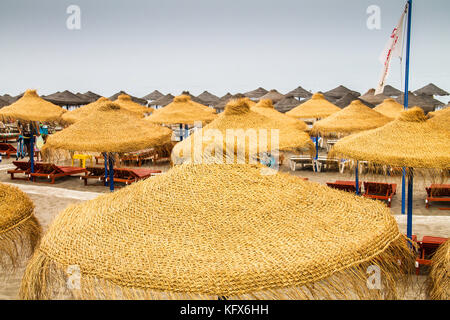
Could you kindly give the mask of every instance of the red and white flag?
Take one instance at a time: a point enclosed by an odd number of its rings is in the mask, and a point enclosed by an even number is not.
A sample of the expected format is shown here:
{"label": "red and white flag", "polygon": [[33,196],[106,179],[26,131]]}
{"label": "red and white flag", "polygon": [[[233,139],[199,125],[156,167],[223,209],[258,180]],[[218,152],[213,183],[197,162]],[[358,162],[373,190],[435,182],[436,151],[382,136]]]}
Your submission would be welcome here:
{"label": "red and white flag", "polygon": [[386,83],[385,82],[389,74],[390,64],[392,57],[397,57],[402,58],[402,54],[404,33],[403,31],[404,27],[404,20],[408,9],[407,5],[401,17],[399,22],[392,32],[392,33],[388,42],[380,57],[380,61],[383,66],[381,78],[379,82],[376,90],[374,95],[381,94],[383,91]]}

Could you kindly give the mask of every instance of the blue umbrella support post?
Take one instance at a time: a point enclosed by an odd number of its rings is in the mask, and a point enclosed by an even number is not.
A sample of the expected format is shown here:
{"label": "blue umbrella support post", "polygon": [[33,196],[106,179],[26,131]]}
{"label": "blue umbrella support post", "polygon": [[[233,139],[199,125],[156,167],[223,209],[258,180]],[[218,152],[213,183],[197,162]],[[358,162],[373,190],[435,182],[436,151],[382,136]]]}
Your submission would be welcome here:
{"label": "blue umbrella support post", "polygon": [[30,161],[31,173],[32,173],[36,172],[34,170],[34,134],[33,125],[31,122],[30,125],[31,134],[30,141],[30,148],[29,153]]}
{"label": "blue umbrella support post", "polygon": [[408,188],[407,219],[407,238],[412,239],[413,210],[413,181],[414,173],[413,168],[409,168],[408,177]]}
{"label": "blue umbrella support post", "polygon": [[107,186],[108,184],[108,157],[106,151],[104,154],[103,152],[104,160],[105,177],[104,185]]}
{"label": "blue umbrella support post", "polygon": [[356,195],[360,196],[359,183],[359,161],[356,162],[355,175],[355,181]]}
{"label": "blue umbrella support post", "polygon": [[184,138],[187,139],[189,136],[189,125],[187,124],[185,124]]}
{"label": "blue umbrella support post", "polygon": [[110,152],[109,157],[109,177],[110,191],[113,192],[114,190],[114,170],[113,165],[114,161],[113,156]]}
{"label": "blue umbrella support post", "polygon": [[315,159],[314,164],[314,168],[315,172],[318,172],[318,168],[317,163],[319,153],[318,136],[314,137],[312,139],[315,144],[316,155],[315,156],[314,161]]}
{"label": "blue umbrella support post", "polygon": [[183,133],[183,124],[180,124],[179,127],[180,132],[179,133],[180,141],[183,141],[184,134]]}

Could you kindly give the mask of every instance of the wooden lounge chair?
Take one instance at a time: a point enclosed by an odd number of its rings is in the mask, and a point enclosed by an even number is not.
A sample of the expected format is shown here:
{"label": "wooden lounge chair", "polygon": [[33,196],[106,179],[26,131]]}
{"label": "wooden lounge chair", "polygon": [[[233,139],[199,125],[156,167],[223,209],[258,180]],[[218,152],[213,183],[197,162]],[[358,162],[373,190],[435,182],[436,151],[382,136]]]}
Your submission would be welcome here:
{"label": "wooden lounge chair", "polygon": [[86,186],[89,179],[93,179],[104,182],[105,178],[105,168],[103,167],[96,167],[90,166],[92,167],[86,167],[86,172],[85,176],[81,176],[80,179],[84,180],[84,185]]}
{"label": "wooden lounge chair", "polygon": [[162,170],[155,170],[143,168],[132,168],[134,169],[126,168],[115,168],[114,171],[114,181],[117,182],[125,183],[127,185],[131,184],[140,180],[148,178],[156,174],[160,174]]}
{"label": "wooden lounge chair", "polygon": [[427,195],[426,202],[426,208],[430,208],[430,202],[449,202],[450,200],[450,184],[433,184],[428,188],[426,188]]}
{"label": "wooden lounge chair", "polygon": [[339,168],[340,160],[336,159],[329,158],[326,156],[320,156],[316,159],[314,159],[314,163],[316,164],[317,170],[319,172],[321,172],[323,170],[328,170],[331,168],[335,168],[333,169],[339,170]]}
{"label": "wooden lounge chair", "polygon": [[[328,182],[327,185],[328,186],[332,188],[348,192],[352,193],[356,193],[356,182],[354,181],[338,181],[334,182]],[[361,191],[361,182],[359,182],[359,188]]]}
{"label": "wooden lounge chair", "polygon": [[431,265],[431,261],[432,257],[439,247],[440,245],[444,244],[447,240],[447,238],[434,237],[428,236],[424,236],[421,242],[418,242],[419,246],[419,254],[416,260],[416,274],[419,275],[420,271],[420,266],[427,265],[427,266]]}
{"label": "wooden lounge chair", "polygon": [[364,182],[364,188],[365,192],[364,192],[363,196],[368,198],[380,200],[384,200],[388,202],[388,207],[391,207],[392,198],[396,193],[397,184],[384,183],[376,182]]}
{"label": "wooden lounge chair", "polygon": [[12,142],[16,142],[18,140],[19,136],[19,134],[17,133],[0,133],[0,142],[7,143]]}
{"label": "wooden lounge chair", "polygon": [[[11,175],[11,180],[29,180],[29,174],[31,170],[31,165],[29,161],[13,161],[12,164],[16,166],[16,168],[11,170],[8,170],[7,173]],[[18,178],[14,176],[17,174],[23,174],[26,176]]]}
{"label": "wooden lounge chair", "polygon": [[35,172],[33,173],[30,172],[29,174],[34,183],[39,178],[46,178],[50,180],[49,184],[54,184],[56,178],[64,177],[67,176],[71,176],[75,174],[85,173],[88,171],[84,168],[82,168],[67,166],[58,166],[54,164],[48,163],[35,163]]}
{"label": "wooden lounge chair", "polygon": [[314,165],[314,161],[312,157],[307,155],[301,155],[297,156],[294,156],[290,157],[290,167],[292,171],[296,171],[298,165],[300,165],[302,169],[305,167],[309,166],[313,167]]}
{"label": "wooden lounge chair", "polygon": [[16,154],[17,152],[16,148],[10,144],[8,143],[0,143],[0,154],[1,154],[5,155],[7,159],[9,159],[11,154]]}
{"label": "wooden lounge chair", "polygon": [[138,167],[141,167],[143,161],[149,160],[153,161],[157,157],[157,153],[155,149],[151,148],[152,149],[141,150],[136,152],[132,152],[121,155],[119,159],[120,163],[121,164],[128,161],[129,162],[136,162]]}

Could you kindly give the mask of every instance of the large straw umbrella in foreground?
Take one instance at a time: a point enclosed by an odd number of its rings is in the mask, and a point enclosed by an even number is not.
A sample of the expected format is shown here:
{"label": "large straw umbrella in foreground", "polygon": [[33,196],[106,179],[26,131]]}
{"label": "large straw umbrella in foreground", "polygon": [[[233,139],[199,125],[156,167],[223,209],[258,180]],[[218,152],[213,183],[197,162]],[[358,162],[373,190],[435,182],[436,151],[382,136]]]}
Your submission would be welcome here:
{"label": "large straw umbrella in foreground", "polygon": [[1,269],[6,269],[11,266],[16,268],[23,259],[30,256],[39,242],[41,235],[41,228],[39,223],[34,214],[34,206],[30,198],[24,193],[16,187],[0,183],[0,265]]}
{"label": "large straw umbrella in foreground", "polygon": [[376,165],[389,165],[399,167],[408,167],[408,226],[407,234],[410,239],[412,236],[412,214],[413,186],[414,168],[425,169],[434,169],[445,171],[450,169],[450,132],[439,127],[427,120],[422,109],[418,107],[415,107],[403,112],[396,120],[380,128],[363,132],[343,138],[332,149],[330,154],[356,160],[363,160]]}
{"label": "large straw umbrella in foreground", "polygon": [[[347,299],[390,299],[399,298],[401,294],[397,287],[413,265],[413,257],[388,208],[379,203],[306,181],[290,175],[275,172],[271,175],[261,175],[261,165],[178,165],[165,174],[132,185],[117,192],[67,208],[57,216],[28,265],[22,281],[20,295],[21,299],[43,299],[58,298],[58,291],[69,298],[86,299]],[[66,269],[74,265],[79,268],[79,285],[68,289]],[[374,288],[367,284],[367,271],[380,269],[380,286]]]}
{"label": "large straw umbrella in foreground", "polygon": [[170,129],[155,125],[137,118],[134,112],[127,110],[112,102],[106,102],[96,110],[89,116],[77,122],[65,129],[50,136],[49,137],[42,151],[44,156],[49,156],[56,155],[59,150],[65,150],[73,152],[99,152],[104,154],[105,158],[105,170],[106,172],[107,160],[106,154],[109,153],[109,178],[111,192],[114,190],[113,171],[113,158],[112,153],[123,153],[137,151],[152,148],[157,148],[166,149],[171,147],[170,137],[172,133]]}
{"label": "large straw umbrella in foreground", "polygon": [[[197,131],[186,140],[176,145],[172,153],[172,160],[174,164],[189,162],[199,163],[210,162],[209,155],[222,161],[229,162],[246,163],[255,162],[268,154],[281,151],[306,151],[314,155],[314,146],[309,136],[305,133],[306,127],[305,123],[294,119],[290,119],[282,114],[269,107],[256,107],[250,108],[248,98],[242,98],[228,102],[224,113],[202,129]],[[278,134],[278,141],[274,141],[276,134]],[[268,109],[261,111],[262,108]]]}
{"label": "large straw umbrella in foreground", "polygon": [[47,101],[38,96],[36,90],[27,90],[21,98],[9,106],[5,107],[0,110],[0,117],[7,120],[12,119],[30,123],[31,135],[29,156],[30,154],[31,172],[34,173],[34,134],[39,132],[38,129],[34,128],[35,122],[61,122],[61,116],[67,111],[62,108]]}
{"label": "large straw umbrella in foreground", "polygon": [[436,300],[450,300],[450,240],[447,240],[436,252],[433,257],[432,260],[429,283],[428,288],[428,294],[431,299]]}
{"label": "large straw umbrella in foreground", "polygon": [[182,95],[174,98],[173,102],[161,109],[156,110],[153,114],[146,118],[146,120],[152,123],[168,125],[179,125],[180,129],[180,137],[182,141],[185,136],[181,133],[183,128],[183,123],[185,126],[185,135],[187,135],[189,125],[193,125],[197,122],[201,122],[204,124],[208,123],[214,120],[217,116],[214,109],[193,101],[191,99],[189,95]]}

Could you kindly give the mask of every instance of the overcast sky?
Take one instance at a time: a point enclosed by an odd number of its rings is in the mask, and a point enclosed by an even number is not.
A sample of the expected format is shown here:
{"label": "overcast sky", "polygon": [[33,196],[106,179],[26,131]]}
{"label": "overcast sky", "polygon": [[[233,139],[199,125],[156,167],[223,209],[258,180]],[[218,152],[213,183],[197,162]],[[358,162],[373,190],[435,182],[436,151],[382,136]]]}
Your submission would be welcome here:
{"label": "overcast sky", "polygon": [[[405,5],[405,0],[178,0],[0,0],[1,73],[0,93],[18,94],[28,88],[37,88],[40,95],[68,89],[74,92],[91,90],[107,97],[122,89],[138,97],[157,89],[165,93],[179,94],[185,88],[195,95],[207,90],[218,95],[248,91],[260,86],[285,93],[300,85],[311,91],[325,91],[342,84],[362,93],[377,84],[381,70],[379,56]],[[411,86],[413,90],[432,82],[450,92],[450,20],[448,16],[450,0],[414,0],[411,69]],[[81,30],[70,30],[66,27],[67,7],[73,3],[81,8]],[[381,30],[369,30],[365,24],[369,16],[366,11],[371,4],[381,7]],[[401,89],[400,66],[398,60],[393,62],[389,84]]]}

